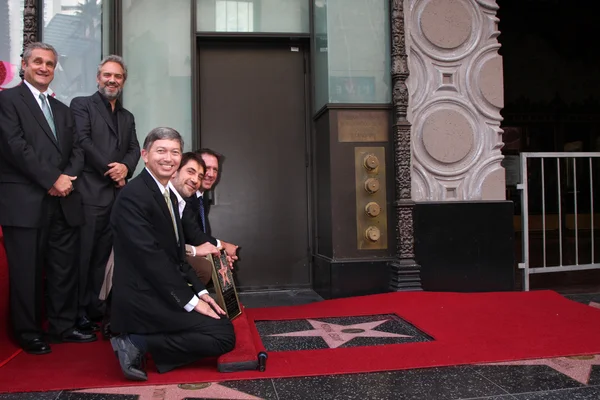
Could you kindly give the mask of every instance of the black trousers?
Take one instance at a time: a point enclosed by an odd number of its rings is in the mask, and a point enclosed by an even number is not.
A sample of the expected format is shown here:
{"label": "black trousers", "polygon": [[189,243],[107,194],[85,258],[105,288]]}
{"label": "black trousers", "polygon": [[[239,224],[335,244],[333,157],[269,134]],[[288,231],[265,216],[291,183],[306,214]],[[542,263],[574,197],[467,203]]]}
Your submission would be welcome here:
{"label": "black trousers", "polygon": [[202,315],[203,321],[197,325],[185,331],[177,332],[145,335],[149,352],[152,356],[158,371],[162,373],[167,372],[175,368],[192,363],[206,357],[215,357],[231,351],[235,345],[235,335],[233,326],[227,317],[222,317],[218,320]]}
{"label": "black trousers", "polygon": [[112,205],[104,207],[99,207],[88,205],[84,205],[85,224],[81,229],[81,241],[79,275],[79,316],[88,315],[92,318],[101,317],[105,311],[105,305],[99,300],[99,296],[102,286],[105,274],[105,268],[109,258],[112,247],[112,233],[110,227],[110,214]]}
{"label": "black trousers", "polygon": [[27,341],[40,336],[42,332],[43,281],[44,273],[46,278],[46,314],[49,324],[48,333],[52,335],[60,335],[74,326],[77,313],[77,259],[79,240],[79,227],[71,227],[67,224],[57,199],[49,199],[41,228],[27,228],[8,226],[2,226],[9,269],[10,301],[11,319],[16,338],[20,342]]}

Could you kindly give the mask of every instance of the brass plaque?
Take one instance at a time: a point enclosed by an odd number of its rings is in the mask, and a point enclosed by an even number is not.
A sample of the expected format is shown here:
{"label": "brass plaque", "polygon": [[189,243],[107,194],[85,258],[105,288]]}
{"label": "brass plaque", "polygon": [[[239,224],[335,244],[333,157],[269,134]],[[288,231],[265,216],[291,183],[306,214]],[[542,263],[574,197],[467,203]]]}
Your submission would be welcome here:
{"label": "brass plaque", "polygon": [[338,142],[388,142],[390,125],[389,116],[389,112],[385,110],[373,110],[369,111],[361,110],[341,110],[337,112],[338,128]]}
{"label": "brass plaque", "polygon": [[387,222],[387,207],[385,159],[385,147],[355,147],[356,210],[357,232],[357,249],[362,250],[370,250],[387,249],[388,245]]}
{"label": "brass plaque", "polygon": [[213,265],[212,279],[214,286],[217,299],[216,300],[217,304],[226,312],[229,319],[233,320],[242,313],[237,292],[232,274],[227,261],[227,257],[225,251],[221,251],[220,256],[211,255],[207,256]]}

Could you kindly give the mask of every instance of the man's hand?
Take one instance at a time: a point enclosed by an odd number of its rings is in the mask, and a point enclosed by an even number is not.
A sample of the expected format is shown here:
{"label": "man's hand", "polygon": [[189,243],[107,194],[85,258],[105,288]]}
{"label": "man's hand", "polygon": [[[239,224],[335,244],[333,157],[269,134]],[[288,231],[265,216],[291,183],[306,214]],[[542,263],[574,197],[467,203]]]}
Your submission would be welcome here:
{"label": "man's hand", "polygon": [[62,174],[61,174],[53,186],[48,192],[51,196],[59,196],[64,197],[71,193],[73,189],[72,181],[76,180],[78,178]]}
{"label": "man's hand", "polygon": [[200,297],[200,300],[193,310],[197,312],[215,319],[221,319],[217,313],[224,315],[226,315],[225,313],[215,302],[208,294],[205,294]]}
{"label": "man's hand", "polygon": [[233,265],[234,261],[233,260],[230,256],[226,255],[226,259],[228,264],[229,269],[233,270]]}
{"label": "man's hand", "polygon": [[62,197],[58,191],[53,187],[48,191],[49,196],[50,195],[56,197]]}
{"label": "man's hand", "polygon": [[233,261],[238,261],[237,250],[239,246],[229,243],[225,242],[221,240],[221,244],[224,249],[226,253]]}
{"label": "man's hand", "polygon": [[118,182],[125,179],[127,175],[128,171],[128,169],[124,164],[115,162],[113,162],[107,165],[110,169],[103,175],[106,176],[110,176],[110,178],[114,180],[112,181]]}
{"label": "man's hand", "polygon": [[[220,254],[219,249],[215,246],[208,242],[206,242],[201,245],[194,247],[186,244],[186,255],[191,256],[200,257],[204,257],[210,254],[217,256]],[[195,255],[194,253],[193,248],[195,248]]]}
{"label": "man's hand", "polygon": [[126,183],[125,179],[122,179],[120,180],[116,182],[115,181],[115,185],[117,188],[121,188],[124,187]]}
{"label": "man's hand", "polygon": [[205,302],[209,304],[218,314],[222,315],[226,315],[226,313],[214,300],[208,293],[206,293],[201,296],[200,295],[200,300]]}

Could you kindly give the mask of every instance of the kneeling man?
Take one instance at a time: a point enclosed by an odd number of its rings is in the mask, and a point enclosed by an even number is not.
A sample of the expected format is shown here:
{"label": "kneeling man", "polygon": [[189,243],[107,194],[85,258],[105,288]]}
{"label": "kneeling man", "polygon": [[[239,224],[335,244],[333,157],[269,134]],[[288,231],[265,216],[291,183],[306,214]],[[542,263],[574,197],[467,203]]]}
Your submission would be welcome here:
{"label": "kneeling man", "polygon": [[178,211],[178,198],[169,188],[169,180],[178,169],[182,156],[183,140],[178,132],[170,128],[155,128],[148,134],[143,145],[142,154],[146,167],[139,175],[128,183],[117,198],[111,213],[111,225],[114,237],[114,259],[115,263],[113,280],[112,329],[123,334],[110,340],[125,377],[132,380],[147,380],[144,362],[145,354],[150,353],[160,373],[165,372],[205,357],[218,356],[232,350],[235,344],[234,328],[223,311],[208,294],[192,269],[185,261],[185,244],[184,231]]}

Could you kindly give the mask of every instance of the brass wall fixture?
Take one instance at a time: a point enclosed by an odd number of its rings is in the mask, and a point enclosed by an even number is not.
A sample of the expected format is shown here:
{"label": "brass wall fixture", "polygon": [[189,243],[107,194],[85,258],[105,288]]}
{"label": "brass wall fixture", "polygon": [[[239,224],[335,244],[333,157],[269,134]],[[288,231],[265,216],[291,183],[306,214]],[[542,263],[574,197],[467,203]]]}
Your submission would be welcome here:
{"label": "brass wall fixture", "polygon": [[363,250],[387,249],[388,244],[387,229],[386,189],[385,162],[385,147],[355,147],[356,210],[357,230],[357,248]]}

